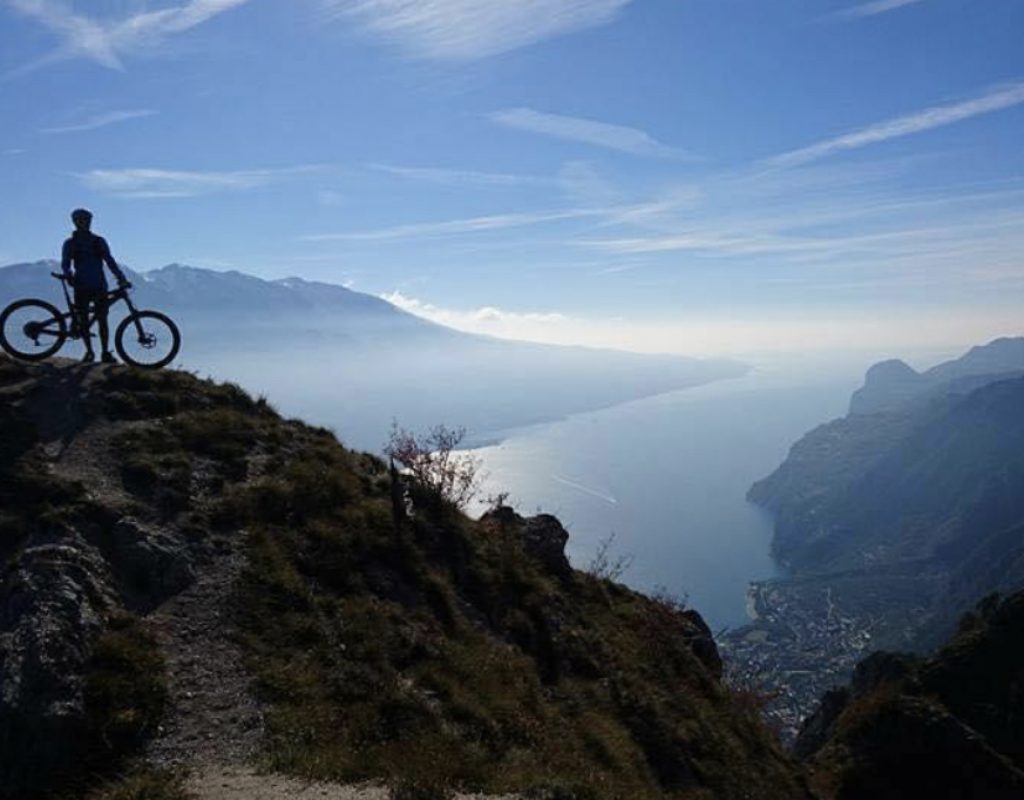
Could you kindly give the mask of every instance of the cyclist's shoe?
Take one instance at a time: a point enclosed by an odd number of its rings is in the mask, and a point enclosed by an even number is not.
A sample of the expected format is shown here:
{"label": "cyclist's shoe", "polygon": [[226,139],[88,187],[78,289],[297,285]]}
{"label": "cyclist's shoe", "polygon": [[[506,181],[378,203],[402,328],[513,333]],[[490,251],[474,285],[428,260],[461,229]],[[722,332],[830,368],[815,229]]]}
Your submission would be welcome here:
{"label": "cyclist's shoe", "polygon": [[93,351],[87,351],[83,356],[81,360],[84,363],[91,363],[95,361],[95,355]]}
{"label": "cyclist's shoe", "polygon": [[105,351],[102,355],[101,359],[102,363],[109,364],[114,364],[118,363],[115,357],[109,351]]}

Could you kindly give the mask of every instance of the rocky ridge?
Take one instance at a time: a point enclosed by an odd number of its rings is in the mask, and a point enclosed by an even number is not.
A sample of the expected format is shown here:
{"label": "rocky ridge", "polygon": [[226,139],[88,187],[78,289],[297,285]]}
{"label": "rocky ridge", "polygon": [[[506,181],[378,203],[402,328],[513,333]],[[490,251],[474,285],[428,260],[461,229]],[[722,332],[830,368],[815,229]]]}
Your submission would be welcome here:
{"label": "rocky ridge", "polygon": [[550,796],[796,798],[809,796],[799,773],[758,721],[756,711],[721,684],[718,652],[699,614],[572,569],[563,553],[567,534],[554,517],[524,518],[504,507],[474,522],[438,498],[411,486],[415,515],[395,517],[387,469],[378,459],[343,449],[329,432],[282,419],[267,405],[235,388],[172,372],[153,374],[59,362],[32,367],[0,359],[0,604],[0,798],[45,797],[58,790],[98,798],[148,795],[159,784],[162,797],[226,798],[279,785],[282,797],[301,796],[314,784],[342,798],[342,784],[368,781],[431,790],[555,792]]}

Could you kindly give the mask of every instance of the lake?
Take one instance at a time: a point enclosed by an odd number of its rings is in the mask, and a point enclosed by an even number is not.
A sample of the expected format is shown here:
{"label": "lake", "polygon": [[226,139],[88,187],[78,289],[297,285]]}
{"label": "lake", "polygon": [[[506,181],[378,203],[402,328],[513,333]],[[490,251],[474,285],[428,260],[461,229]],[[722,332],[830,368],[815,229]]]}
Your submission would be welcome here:
{"label": "lake", "polygon": [[749,581],[779,574],[769,554],[772,518],[743,499],[751,483],[775,470],[797,438],[816,425],[845,414],[851,392],[860,385],[867,361],[854,359],[844,364],[829,362],[827,368],[782,362],[760,366],[745,377],[666,394],[523,429],[504,432],[499,444],[470,451],[481,458],[487,477],[482,496],[509,491],[509,503],[526,516],[540,511],[555,514],[570,532],[569,556],[575,567],[588,567],[603,540],[614,534],[611,556],[632,556],[632,564],[619,580],[641,590],[663,589],[685,598],[716,629],[746,623],[745,592]]}

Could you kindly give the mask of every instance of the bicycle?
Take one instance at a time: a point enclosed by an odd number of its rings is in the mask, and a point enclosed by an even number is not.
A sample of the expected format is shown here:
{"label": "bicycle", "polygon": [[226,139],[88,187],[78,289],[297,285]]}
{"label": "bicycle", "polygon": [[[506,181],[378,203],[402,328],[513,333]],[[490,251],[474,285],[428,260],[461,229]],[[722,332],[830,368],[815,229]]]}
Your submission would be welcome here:
{"label": "bicycle", "polygon": [[[50,273],[61,282],[68,311],[63,313],[51,303],[37,299],[23,299],[10,304],[0,314],[0,346],[13,357],[28,361],[42,361],[56,354],[68,339],[80,339],[90,331],[96,319],[95,311],[90,312],[88,329],[80,331],[79,319],[68,291],[69,277],[59,273]],[[108,307],[123,299],[130,312],[119,324],[114,334],[115,349],[122,361],[133,366],[146,369],[158,369],[167,365],[175,358],[180,348],[181,336],[176,324],[165,313],[149,310],[138,310],[132,302],[128,292],[129,284],[107,293]]]}

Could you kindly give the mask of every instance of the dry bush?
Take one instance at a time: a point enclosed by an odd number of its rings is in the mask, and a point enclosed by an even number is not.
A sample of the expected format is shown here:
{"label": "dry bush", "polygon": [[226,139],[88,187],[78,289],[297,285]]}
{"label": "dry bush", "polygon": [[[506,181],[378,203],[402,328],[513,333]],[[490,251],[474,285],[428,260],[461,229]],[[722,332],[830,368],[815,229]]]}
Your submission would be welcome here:
{"label": "dry bush", "polygon": [[615,533],[611,534],[599,542],[598,548],[586,571],[591,575],[597,578],[617,582],[632,565],[634,558],[633,554],[616,555],[611,552],[615,539]]}
{"label": "dry bush", "polygon": [[419,485],[461,509],[465,509],[478,492],[481,480],[479,458],[458,452],[458,447],[465,435],[465,428],[450,429],[443,425],[436,425],[425,434],[419,435],[402,428],[395,422],[383,453],[408,472]]}

